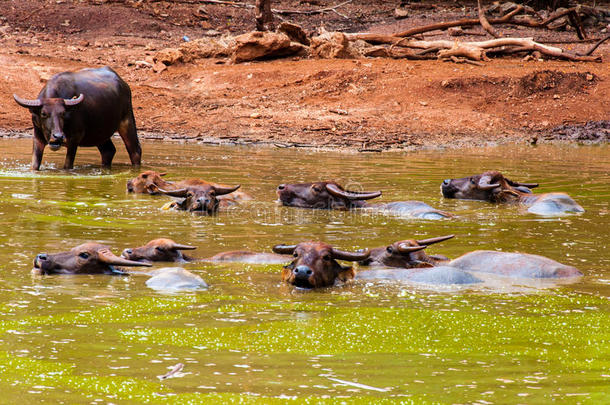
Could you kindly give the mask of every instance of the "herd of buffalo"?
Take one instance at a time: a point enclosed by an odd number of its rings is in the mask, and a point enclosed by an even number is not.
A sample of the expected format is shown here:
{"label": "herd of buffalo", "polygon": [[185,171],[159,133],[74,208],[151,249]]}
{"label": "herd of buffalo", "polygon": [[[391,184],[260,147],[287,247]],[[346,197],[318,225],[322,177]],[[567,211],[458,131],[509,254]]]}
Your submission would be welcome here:
{"label": "herd of buffalo", "polygon": [[[473,251],[453,260],[441,255],[429,255],[424,251],[431,245],[451,239],[453,234],[421,240],[402,240],[387,246],[348,252],[319,241],[308,241],[293,245],[275,245],[271,254],[240,251],[224,252],[203,260],[215,262],[287,263],[282,270],[282,280],[297,287],[306,288],[326,287],[356,278],[380,278],[444,284],[465,284],[481,282],[476,273],[491,273],[507,277],[558,278],[582,276],[581,272],[575,268],[538,255],[489,251]],[[30,100],[14,95],[16,102],[30,111],[34,128],[32,169],[39,170],[46,144],[54,151],[65,145],[67,151],[64,169],[73,169],[77,146],[94,146],[99,149],[103,166],[110,167],[116,150],[111,139],[115,132],[119,133],[124,142],[132,164],[138,166],[141,161],[141,148],[137,135],[129,86],[109,67],[56,74],[49,80],[36,99]],[[166,239],[156,239],[143,246],[125,249],[120,257],[113,254],[108,246],[91,242],[80,245],[67,252],[37,255],[34,261],[35,270],[42,274],[128,274],[116,266],[139,266],[150,267],[152,262],[178,262],[196,260],[182,252],[196,248]],[[332,180],[308,183],[282,184],[277,187],[278,201],[285,206],[315,209],[376,210],[427,219],[445,219],[453,217],[451,213],[436,209],[420,201],[406,201],[372,204],[367,201],[381,196],[382,191],[351,191]],[[533,214],[554,215],[570,212],[584,212],[583,208],[565,193],[531,193],[538,184],[513,182],[497,171],[489,171],[482,174],[458,179],[443,180],[440,193],[446,198],[481,200],[493,203],[520,204]],[[187,179],[176,182],[164,180],[165,173],[148,170],[127,182],[127,192],[146,194],[164,194],[173,198],[169,208],[213,215],[230,206],[252,199],[236,185],[219,184],[199,179]],[[199,279],[191,273],[173,268],[169,273],[151,272],[151,280],[162,276],[164,284]],[[354,267],[340,264],[338,260],[358,263],[358,273]]]}

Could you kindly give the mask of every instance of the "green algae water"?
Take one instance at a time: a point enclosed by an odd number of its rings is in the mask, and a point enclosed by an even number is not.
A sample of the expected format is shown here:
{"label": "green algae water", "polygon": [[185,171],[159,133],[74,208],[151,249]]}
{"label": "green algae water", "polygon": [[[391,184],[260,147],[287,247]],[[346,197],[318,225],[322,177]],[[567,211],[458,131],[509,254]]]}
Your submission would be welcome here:
{"label": "green algae water", "polygon": [[[136,175],[118,139],[114,169],[100,170],[98,150],[80,148],[74,171],[62,171],[64,152],[46,152],[41,173],[29,172],[31,140],[0,140],[0,309],[0,403],[348,403],[591,403],[610,403],[610,147],[510,147],[406,153],[358,154],[279,149],[144,143],[143,168],[169,172],[168,179],[199,177],[228,184],[239,184],[256,199],[211,218],[160,209],[169,197],[126,194],[125,182]],[[36,253],[65,251],[88,240],[109,244],[115,253],[162,236],[197,247],[192,256],[203,258],[228,249],[267,251],[275,244],[321,239],[345,250],[382,246],[401,239],[434,237],[454,233],[456,238],[430,247],[428,252],[454,257],[478,248],[540,254],[580,269],[585,277],[567,282],[490,277],[479,285],[447,287],[369,280],[317,291],[296,290],[280,282],[281,265],[214,264],[195,262],[183,265],[209,282],[209,290],[168,293],[147,289],[144,276],[33,276],[30,271]],[[384,190],[380,201],[419,200],[457,215],[453,220],[433,221],[362,212],[316,211],[276,206],[275,188],[279,183],[333,179],[353,189]],[[542,218],[517,207],[501,207],[481,202],[442,199],[439,187],[443,179],[476,174],[494,168],[516,181],[541,183],[536,192],[565,191],[587,210],[584,214]],[[185,367],[175,378],[158,379],[179,362]]]}

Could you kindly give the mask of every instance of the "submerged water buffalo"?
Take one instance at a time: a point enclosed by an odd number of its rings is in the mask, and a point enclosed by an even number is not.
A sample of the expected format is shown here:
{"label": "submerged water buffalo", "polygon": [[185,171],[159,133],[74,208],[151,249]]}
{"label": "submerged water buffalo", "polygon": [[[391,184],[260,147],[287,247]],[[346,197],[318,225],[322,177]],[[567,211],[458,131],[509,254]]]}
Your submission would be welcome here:
{"label": "submerged water buffalo", "polygon": [[194,250],[196,247],[180,244],[170,239],[164,238],[160,238],[149,241],[146,245],[140,247],[124,249],[121,256],[129,260],[141,262],[173,262],[190,261],[194,259],[182,253],[183,250]]}
{"label": "submerged water buffalo", "polygon": [[47,143],[53,152],[66,145],[67,150],[64,169],[72,169],[78,146],[89,147],[96,146],[100,152],[103,166],[110,168],[116,149],[110,137],[118,131],[125,145],[133,165],[141,165],[141,147],[137,136],[135,120],[133,113],[130,88],[110,67],[96,69],[85,69],[74,72],[65,72],[54,75],[43,88],[36,99],[30,100],[14,95],[15,102],[31,111],[34,130],[32,169],[39,170],[44,150]]}
{"label": "submerged water buffalo", "polygon": [[510,253],[494,251],[480,250],[467,253],[447,263],[448,266],[464,270],[494,274],[512,277],[541,278],[564,278],[582,276],[582,273],[574,267],[565,265],[548,258],[537,255],[521,253]]}
{"label": "submerged water buffalo", "polygon": [[283,254],[269,253],[263,253],[247,251],[230,251],[217,254],[205,260],[211,262],[234,262],[254,264],[282,264],[290,261],[291,256]]}
{"label": "submerged water buffalo", "polygon": [[241,185],[224,187],[207,184],[203,184],[195,186],[188,186],[180,189],[170,190],[159,189],[160,192],[168,196],[177,197],[177,200],[170,206],[178,210],[182,210],[210,215],[216,214],[222,204],[224,207],[236,204],[234,200],[225,199],[221,200],[216,197],[232,193],[238,189]]}
{"label": "submerged water buffalo", "polygon": [[282,268],[282,280],[287,283],[302,288],[316,288],[333,286],[336,281],[347,281],[354,278],[355,274],[355,270],[350,266],[344,266],[338,263],[337,260],[356,261],[360,261],[365,260],[371,253],[367,250],[352,253],[339,250],[324,242],[319,242],[312,241],[308,242],[303,242],[296,245],[277,245],[273,247],[273,251],[278,254],[292,254],[294,258],[292,262]]}
{"label": "submerged water buffalo", "polygon": [[452,217],[449,213],[437,210],[423,202],[415,201],[405,201],[382,204],[369,204],[365,201],[381,196],[382,191],[373,191],[367,192],[347,190],[334,181],[325,181],[323,182],[284,184],[280,184],[277,189],[279,200],[284,206],[319,209],[332,209],[347,210],[357,208],[367,208],[408,215],[419,218],[436,219]]}
{"label": "submerged water buffalo", "polygon": [[557,192],[538,194],[532,194],[531,189],[537,187],[537,183],[518,183],[507,178],[497,171],[489,171],[482,174],[458,179],[445,179],[441,186],[442,195],[447,198],[467,199],[487,201],[495,203],[513,203],[522,204],[528,207],[528,211],[536,214],[549,215],[560,214],[566,212],[584,212],[584,209],[566,194]]}
{"label": "submerged water buffalo", "polygon": [[[203,186],[207,185],[223,187],[229,187],[228,185],[206,181],[201,179],[193,178],[183,180],[176,182],[168,181],[163,178],[167,173],[148,170],[141,173],[134,178],[127,181],[127,191],[131,193],[137,193],[160,194],[160,189],[171,191],[194,186]],[[241,191],[235,191],[225,196],[219,196],[218,199],[231,199],[237,201],[251,200],[252,197]]]}
{"label": "submerged water buffalo", "polygon": [[427,255],[424,251],[428,246],[437,243],[453,238],[454,234],[445,236],[420,240],[411,240],[413,239],[399,241],[385,247],[374,248],[370,250],[370,255],[366,260],[359,262],[360,265],[373,266],[382,266],[402,268],[420,268],[433,267],[449,261],[447,257],[440,255]]}
{"label": "submerged water buffalo", "polygon": [[113,266],[143,266],[150,267],[150,263],[145,263],[134,261],[119,257],[113,254],[108,246],[97,243],[89,242],[80,245],[66,252],[51,254],[41,254],[37,255],[34,261],[34,267],[39,274],[98,274],[121,275],[128,274]]}

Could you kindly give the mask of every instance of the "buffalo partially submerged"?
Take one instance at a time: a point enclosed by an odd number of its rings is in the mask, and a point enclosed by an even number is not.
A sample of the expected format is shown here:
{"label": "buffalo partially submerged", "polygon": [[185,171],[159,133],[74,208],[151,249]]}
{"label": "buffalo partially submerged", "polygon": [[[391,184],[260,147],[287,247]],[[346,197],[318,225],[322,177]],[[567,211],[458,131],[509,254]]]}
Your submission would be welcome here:
{"label": "buffalo partially submerged", "polygon": [[119,257],[113,254],[108,246],[97,243],[89,242],[80,245],[66,252],[51,254],[41,254],[37,255],[34,261],[34,267],[39,274],[98,274],[121,275],[128,274],[113,266],[143,266],[150,267],[150,263],[145,263],[134,261]]}
{"label": "buffalo partially submerged", "polygon": [[[193,178],[182,180],[176,182],[168,181],[163,178],[167,173],[148,170],[141,173],[134,178],[127,181],[127,191],[131,193],[147,193],[152,195],[161,193],[160,189],[168,191],[172,191],[188,187],[203,186],[209,185],[217,187],[230,187],[224,184],[209,182],[202,179]],[[252,197],[241,191],[235,191],[227,195],[219,196],[218,200],[228,199],[236,201],[252,200]]]}
{"label": "buffalo partially submerged", "polygon": [[565,278],[582,276],[581,272],[573,266],[567,266],[545,257],[537,255],[521,253],[511,253],[481,250],[467,253],[449,262],[447,265],[456,268],[463,270],[488,273],[512,277],[541,278]]}
{"label": "buffalo partially submerged", "polygon": [[232,193],[238,189],[240,185],[229,187],[217,186],[206,184],[207,185],[189,186],[174,190],[169,190],[159,189],[160,192],[168,196],[177,197],[177,201],[172,204],[172,208],[209,215],[213,215],[217,213],[221,205],[228,206],[236,204],[234,200],[221,200],[216,197]]}
{"label": "buffalo partially submerged", "polygon": [[452,217],[449,213],[437,210],[423,202],[415,201],[405,201],[382,204],[368,204],[366,200],[374,199],[382,195],[382,191],[353,191],[347,190],[334,181],[323,181],[325,182],[282,184],[277,187],[278,200],[285,206],[318,209],[332,209],[347,210],[357,208],[367,208],[408,215],[420,218],[435,219]]}
{"label": "buffalo partially submerged", "polygon": [[352,253],[339,250],[326,243],[310,241],[311,242],[303,242],[296,245],[277,245],[273,247],[273,251],[278,254],[293,254],[293,261],[282,269],[282,280],[292,285],[303,288],[316,288],[333,286],[336,281],[347,281],[354,278],[355,274],[355,270],[350,266],[344,266],[338,263],[337,260],[356,261],[360,261],[365,260],[371,253],[367,250]]}
{"label": "buffalo partially submerged", "polygon": [[170,239],[163,238],[152,240],[145,245],[140,247],[125,249],[122,253],[122,257],[133,261],[144,262],[174,262],[189,261],[193,259],[181,252],[184,250],[194,250],[196,247],[180,244]]}
{"label": "buffalo partially submerged", "polygon": [[117,130],[125,143],[132,165],[141,165],[141,148],[137,135],[135,120],[133,113],[130,88],[110,67],[104,67],[97,69],[85,69],[75,72],[65,72],[54,75],[39,93],[37,99],[29,100],[14,95],[15,102],[31,111],[34,130],[32,168],[38,170],[41,163],[44,149],[47,144],[54,151],[65,145],[67,149],[64,170],[73,168],[77,147],[97,147],[100,152],[103,166],[110,167],[116,150],[111,138]]}
{"label": "buffalo partially submerged", "polygon": [[447,198],[466,199],[488,201],[494,203],[515,203],[527,206],[529,212],[545,215],[554,215],[566,212],[584,212],[584,209],[567,194],[558,192],[538,194],[532,194],[531,189],[537,187],[537,183],[521,183],[510,180],[497,171],[489,171],[482,174],[458,179],[445,179],[441,186],[442,195]]}
{"label": "buffalo partially submerged", "polygon": [[450,261],[447,257],[440,255],[427,255],[424,251],[428,246],[437,243],[453,238],[454,234],[445,236],[420,240],[414,240],[412,239],[399,241],[384,247],[375,248],[370,250],[370,256],[365,260],[358,263],[362,265],[373,266],[382,266],[402,268],[422,268],[431,267]]}

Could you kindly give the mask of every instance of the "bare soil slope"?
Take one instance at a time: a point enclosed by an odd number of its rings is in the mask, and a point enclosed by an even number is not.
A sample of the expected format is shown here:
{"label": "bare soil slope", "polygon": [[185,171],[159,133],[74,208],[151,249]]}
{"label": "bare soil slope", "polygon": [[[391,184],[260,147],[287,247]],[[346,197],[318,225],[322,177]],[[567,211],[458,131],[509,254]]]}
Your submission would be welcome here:
{"label": "bare soil slope", "polygon": [[[610,119],[610,45],[604,44],[595,52],[604,56],[604,63],[582,63],[542,60],[496,59],[479,66],[433,61],[414,61],[387,59],[329,60],[286,59],[233,65],[223,60],[207,59],[196,63],[173,65],[158,74],[140,62],[163,48],[179,46],[185,35],[192,39],[226,32],[241,33],[255,28],[251,9],[191,2],[36,0],[0,1],[0,65],[2,79],[0,83],[0,127],[6,133],[22,132],[32,127],[28,112],[12,101],[12,93],[34,99],[46,80],[54,73],[86,67],[108,65],[116,69],[132,87],[136,117],[141,132],[208,142],[262,142],[280,145],[307,145],[356,148],[361,150],[453,146],[543,139],[547,136],[577,140],[593,138],[568,136],[571,127],[589,123],[588,127],[609,137],[606,124],[590,124]],[[398,2],[372,2],[363,0],[344,5],[337,14],[283,16],[311,31],[322,25],[329,30],[396,32],[407,27],[476,15],[476,7],[457,8],[456,3],[434,8],[423,6],[411,9],[409,18],[397,21],[392,14]],[[574,40],[575,32],[556,32],[502,27],[497,30],[506,35],[532,36],[537,40]],[[274,9],[309,10],[337,4],[331,1],[313,0],[308,1],[274,1]],[[562,44],[571,49],[587,49],[591,44]],[[590,37],[604,36],[599,29],[590,31]],[[442,34],[430,34],[435,38],[444,38]]]}

